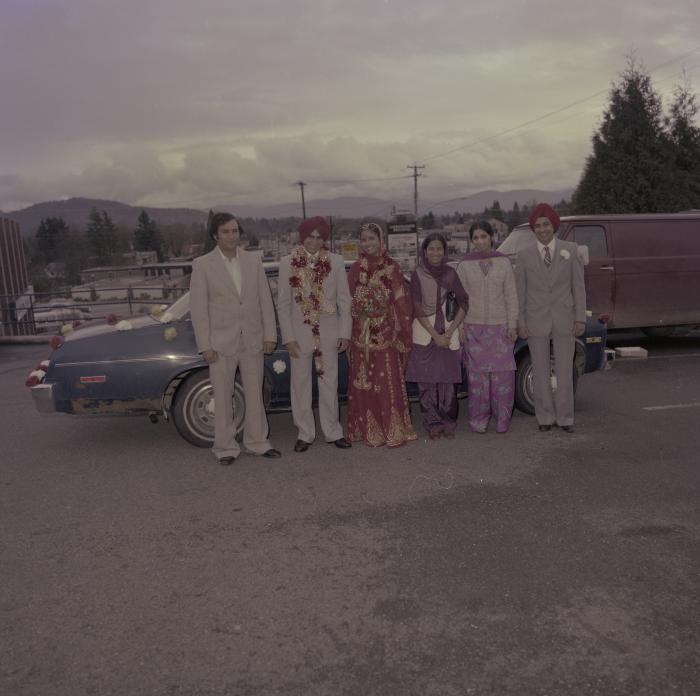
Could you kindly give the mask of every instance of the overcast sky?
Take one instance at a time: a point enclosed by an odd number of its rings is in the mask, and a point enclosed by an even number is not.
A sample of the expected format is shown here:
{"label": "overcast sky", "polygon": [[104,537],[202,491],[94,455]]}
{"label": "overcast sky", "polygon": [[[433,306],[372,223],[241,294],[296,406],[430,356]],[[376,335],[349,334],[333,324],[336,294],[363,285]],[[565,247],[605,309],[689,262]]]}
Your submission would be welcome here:
{"label": "overcast sky", "polygon": [[[207,207],[221,202],[280,203],[299,198],[293,181],[308,181],[307,199],[362,195],[390,198],[403,205],[411,200],[410,162],[426,164],[419,191],[425,204],[489,189],[536,188],[559,189],[576,185],[611,83],[625,66],[625,56],[633,49],[666,99],[685,68],[696,91],[700,92],[700,1],[689,0],[211,0],[0,0],[0,209],[7,211],[45,200],[77,196],[113,199],[136,205]],[[590,99],[530,125],[523,124],[596,94]]]}

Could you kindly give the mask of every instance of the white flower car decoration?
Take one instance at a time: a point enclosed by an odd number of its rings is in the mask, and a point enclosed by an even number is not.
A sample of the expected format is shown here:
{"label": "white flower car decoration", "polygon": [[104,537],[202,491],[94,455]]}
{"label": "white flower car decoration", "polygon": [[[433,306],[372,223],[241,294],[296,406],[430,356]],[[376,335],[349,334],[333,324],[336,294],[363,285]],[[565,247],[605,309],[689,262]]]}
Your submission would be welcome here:
{"label": "white flower car decoration", "polygon": [[120,320],[116,325],[116,329],[120,331],[124,331],[131,330],[133,327],[131,323],[129,321],[125,320]]}
{"label": "white flower car decoration", "polygon": [[283,374],[286,370],[286,363],[282,360],[274,360],[272,367],[276,374]]}

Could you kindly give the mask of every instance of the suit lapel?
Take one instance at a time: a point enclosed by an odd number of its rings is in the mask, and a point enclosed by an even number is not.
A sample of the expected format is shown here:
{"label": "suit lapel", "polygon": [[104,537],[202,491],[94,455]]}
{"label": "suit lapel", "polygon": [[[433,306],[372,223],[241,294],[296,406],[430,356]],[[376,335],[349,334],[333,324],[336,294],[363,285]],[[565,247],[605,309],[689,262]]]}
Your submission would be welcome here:
{"label": "suit lapel", "polygon": [[249,282],[249,273],[252,268],[248,268],[253,264],[250,264],[246,253],[239,248],[237,253],[238,255],[240,274],[240,285],[241,287],[239,295],[239,299],[242,300],[246,293],[246,289]]}
{"label": "suit lapel", "polygon": [[555,242],[553,252],[551,272],[552,280],[555,276],[559,269],[560,261],[560,246],[559,242],[555,237]]}

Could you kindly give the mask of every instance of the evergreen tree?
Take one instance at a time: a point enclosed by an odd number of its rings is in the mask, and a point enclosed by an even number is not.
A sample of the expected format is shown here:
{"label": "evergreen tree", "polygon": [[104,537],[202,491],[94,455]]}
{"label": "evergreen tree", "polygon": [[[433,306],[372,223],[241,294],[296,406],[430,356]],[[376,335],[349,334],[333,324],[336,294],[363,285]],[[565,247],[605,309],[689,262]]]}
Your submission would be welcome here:
{"label": "evergreen tree", "polygon": [[519,205],[517,201],[514,204],[512,209],[507,212],[505,221],[509,229],[513,230],[512,229],[520,224],[525,221],[525,219],[522,213]]}
{"label": "evergreen tree", "polygon": [[489,216],[494,218],[502,222],[504,221],[505,217],[502,209],[498,200],[494,200],[490,209],[489,210]]}
{"label": "evergreen tree", "polygon": [[435,217],[432,211],[430,211],[421,218],[421,227],[424,229],[433,229],[435,226]]}
{"label": "evergreen tree", "polygon": [[111,261],[118,250],[119,240],[117,229],[107,212],[103,210],[102,213],[103,237],[106,254],[107,259]]}
{"label": "evergreen tree", "polygon": [[105,210],[100,214],[94,206],[89,215],[86,236],[91,247],[99,262],[104,263],[110,262],[117,250],[118,240],[117,229]]}
{"label": "evergreen tree", "polygon": [[138,218],[137,228],[134,232],[134,246],[136,250],[143,251],[157,251],[159,261],[161,258],[161,253],[163,242],[160,232],[156,222],[150,218],[146,211],[142,210]]}
{"label": "evergreen tree", "polygon": [[650,77],[631,56],[618,84],[612,84],[609,105],[603,116],[602,124],[592,139],[592,154],[588,157],[582,177],[572,199],[572,210],[577,213],[624,213],[663,212],[670,208],[667,183],[672,177],[672,160],[668,137],[663,127],[663,116],[661,100],[653,88]]}
{"label": "evergreen tree", "polygon": [[571,202],[565,199],[561,199],[560,201],[553,206],[560,216],[571,215]]}
{"label": "evergreen tree", "polygon": [[700,129],[696,124],[698,109],[689,81],[685,78],[684,83],[674,88],[674,99],[670,109],[670,113],[665,122],[671,144],[674,168],[674,175],[670,195],[672,202],[671,210],[677,211],[691,209],[700,209]]}
{"label": "evergreen tree", "polygon": [[59,217],[50,217],[42,219],[36,233],[36,261],[45,264],[53,262],[61,259],[63,248],[69,234],[69,228],[63,219]]}

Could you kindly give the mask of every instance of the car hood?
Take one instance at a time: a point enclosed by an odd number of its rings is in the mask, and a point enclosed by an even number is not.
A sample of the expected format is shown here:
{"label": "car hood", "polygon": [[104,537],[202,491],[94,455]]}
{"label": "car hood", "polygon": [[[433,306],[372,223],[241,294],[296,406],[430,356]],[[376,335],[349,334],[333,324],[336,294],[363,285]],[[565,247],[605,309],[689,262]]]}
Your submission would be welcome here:
{"label": "car hood", "polygon": [[[113,333],[120,331],[116,324],[112,325],[103,320],[96,320],[85,324],[76,329],[65,336],[66,342],[70,342],[102,335]],[[131,326],[132,330],[160,323],[159,320],[149,315],[134,317],[126,319]]]}

